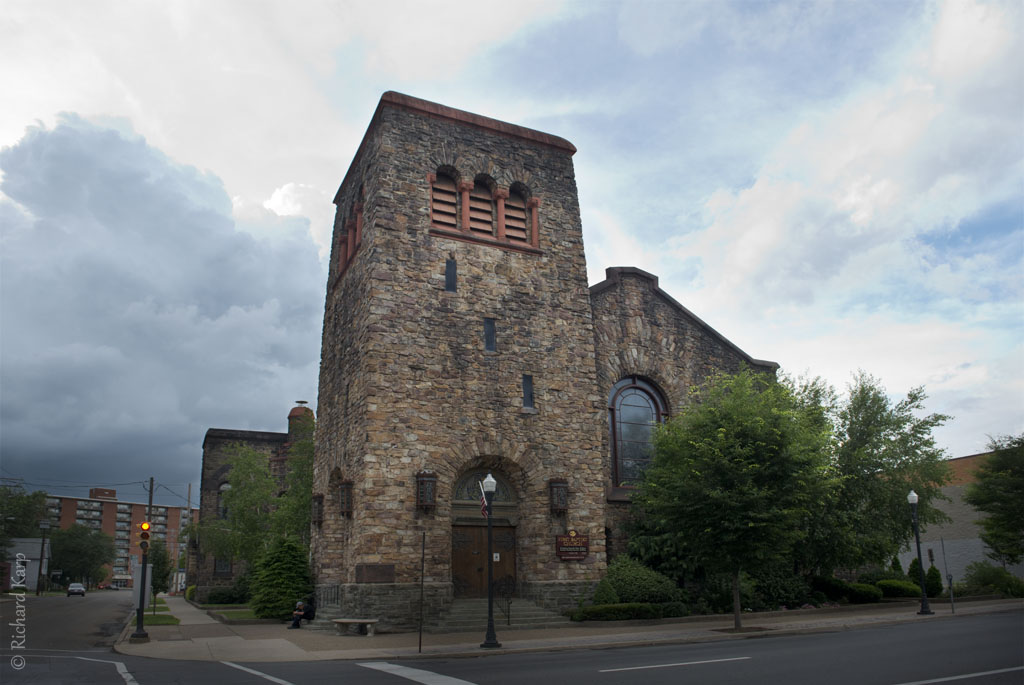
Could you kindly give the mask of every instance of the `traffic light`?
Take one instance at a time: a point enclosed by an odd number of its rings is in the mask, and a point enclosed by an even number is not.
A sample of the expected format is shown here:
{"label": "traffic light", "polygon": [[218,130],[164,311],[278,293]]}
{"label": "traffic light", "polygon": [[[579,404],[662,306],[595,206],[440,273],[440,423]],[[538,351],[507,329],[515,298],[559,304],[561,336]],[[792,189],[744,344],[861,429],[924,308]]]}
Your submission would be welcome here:
{"label": "traffic light", "polygon": [[139,536],[140,541],[139,546],[143,553],[148,552],[151,525],[148,521],[144,521],[139,524],[140,531]]}

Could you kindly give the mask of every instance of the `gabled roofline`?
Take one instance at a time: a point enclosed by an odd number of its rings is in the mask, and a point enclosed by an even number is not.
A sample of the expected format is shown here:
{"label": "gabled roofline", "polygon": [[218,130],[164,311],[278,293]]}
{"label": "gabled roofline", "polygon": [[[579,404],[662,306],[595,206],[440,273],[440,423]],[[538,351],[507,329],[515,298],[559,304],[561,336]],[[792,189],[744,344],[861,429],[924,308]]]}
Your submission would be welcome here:
{"label": "gabled roofline", "polygon": [[781,367],[777,362],[755,359],[737,346],[692,312],[678,302],[658,286],[659,277],[635,267],[607,267],[606,272],[606,279],[588,288],[592,297],[618,285],[624,275],[632,275],[647,281],[652,292],[661,298],[674,308],[694,320],[711,335],[738,354],[751,365],[776,370]]}
{"label": "gabled roofline", "polygon": [[561,150],[571,156],[577,151],[576,147],[566,139],[543,132],[421,99],[393,91],[386,91],[382,96],[343,180],[334,199],[335,204],[339,203],[341,191],[361,157],[371,133],[377,125],[384,107],[390,107],[412,111],[429,116],[479,128],[494,133]]}

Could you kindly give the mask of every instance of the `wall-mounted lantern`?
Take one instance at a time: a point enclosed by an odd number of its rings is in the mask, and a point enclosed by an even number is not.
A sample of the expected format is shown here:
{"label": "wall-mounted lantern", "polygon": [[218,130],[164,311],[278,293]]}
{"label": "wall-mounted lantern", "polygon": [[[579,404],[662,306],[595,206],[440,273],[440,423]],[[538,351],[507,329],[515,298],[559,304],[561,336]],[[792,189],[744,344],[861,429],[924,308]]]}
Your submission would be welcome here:
{"label": "wall-mounted lantern", "polygon": [[551,479],[549,482],[550,500],[551,512],[556,515],[566,514],[568,510],[568,482],[563,479]]}
{"label": "wall-mounted lantern", "polygon": [[437,475],[429,471],[423,471],[416,474],[416,500],[417,508],[427,513],[431,513],[436,506],[437,488]]}
{"label": "wall-mounted lantern", "polygon": [[343,481],[338,484],[338,490],[339,512],[343,518],[351,518],[353,511],[353,483],[350,481]]}

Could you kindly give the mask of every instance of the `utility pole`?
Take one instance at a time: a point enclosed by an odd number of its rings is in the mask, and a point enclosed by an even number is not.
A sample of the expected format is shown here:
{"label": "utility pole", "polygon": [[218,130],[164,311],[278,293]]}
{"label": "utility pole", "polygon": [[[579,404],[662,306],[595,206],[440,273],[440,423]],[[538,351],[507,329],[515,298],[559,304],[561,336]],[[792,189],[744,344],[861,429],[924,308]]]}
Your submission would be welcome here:
{"label": "utility pole", "polygon": [[[136,630],[130,637],[131,641],[142,642],[148,641],[148,634],[144,629],[144,618],[147,576],[148,552],[148,543],[142,546],[141,571],[140,576],[139,599],[137,610],[137,619]],[[151,520],[154,489],[154,478],[150,477],[149,484],[147,514],[147,521]]]}

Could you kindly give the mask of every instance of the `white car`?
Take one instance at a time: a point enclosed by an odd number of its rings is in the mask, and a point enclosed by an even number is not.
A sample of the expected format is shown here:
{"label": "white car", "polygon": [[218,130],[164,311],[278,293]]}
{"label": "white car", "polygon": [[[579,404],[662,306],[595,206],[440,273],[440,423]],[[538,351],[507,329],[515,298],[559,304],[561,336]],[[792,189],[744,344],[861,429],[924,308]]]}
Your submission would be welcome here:
{"label": "white car", "polygon": [[83,597],[85,596],[86,592],[84,585],[80,583],[71,583],[68,587],[67,592],[67,596],[69,597],[74,594],[80,595]]}

